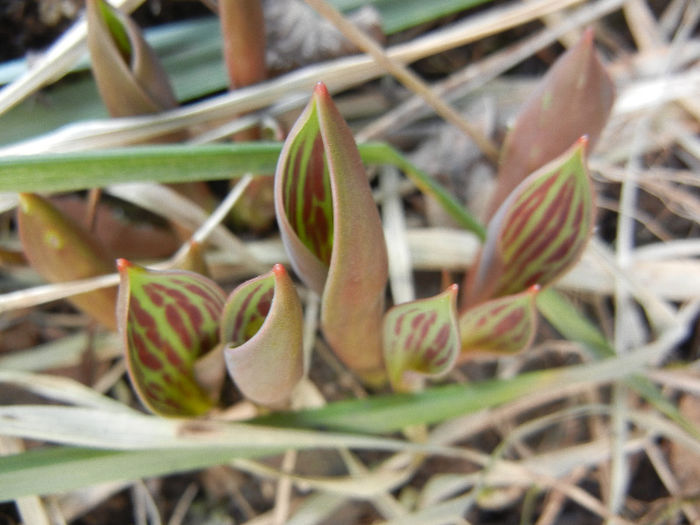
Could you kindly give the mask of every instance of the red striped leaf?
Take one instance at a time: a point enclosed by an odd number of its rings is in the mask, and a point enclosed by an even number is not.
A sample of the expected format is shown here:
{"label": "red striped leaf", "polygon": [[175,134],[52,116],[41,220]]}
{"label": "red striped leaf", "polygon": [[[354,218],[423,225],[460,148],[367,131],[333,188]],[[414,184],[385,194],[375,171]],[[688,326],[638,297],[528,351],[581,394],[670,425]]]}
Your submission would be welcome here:
{"label": "red striped leaf", "polygon": [[214,403],[195,379],[195,363],[215,347],[218,341],[219,318],[223,309],[225,294],[213,281],[194,273],[180,270],[162,271],[148,270],[119,258],[118,267],[121,277],[117,313],[119,331],[125,347],[129,374],[133,385],[143,404],[155,413],[167,416],[199,415],[209,410]]}
{"label": "red striped leaf", "polygon": [[456,303],[457,285],[453,285],[439,295],[398,305],[390,309],[384,317],[383,341],[384,357],[390,382],[396,391],[415,391],[421,389],[425,377],[439,377],[447,373],[452,367],[459,353],[460,343],[457,326]]}
{"label": "red striped leaf", "polygon": [[294,126],[282,150],[275,175],[275,205],[282,238],[295,270],[307,286],[322,295],[321,326],[327,341],[342,361],[367,381],[379,381],[383,375],[381,344],[381,325],[388,268],[386,248],[380,219],[360,157],[349,127],[335,106],[325,86],[319,83],[316,87],[310,102]]}
{"label": "red striped leaf", "polygon": [[461,351],[462,357],[469,357],[469,353],[480,352],[513,353],[526,349],[531,343],[536,331],[537,319],[535,304],[535,298],[539,288],[536,284],[524,292],[487,301],[465,311],[459,316],[459,329],[461,340]]}
{"label": "red striped leaf", "polygon": [[224,308],[221,326],[221,340],[224,345],[224,356],[230,375],[243,394],[257,403],[275,406],[287,399],[303,374],[302,333],[302,307],[291,279],[282,265],[276,264],[270,272],[239,285],[230,295]]}
{"label": "red striped leaf", "polygon": [[466,306],[473,305],[493,297],[500,297],[518,293],[535,284],[547,286],[566,272],[580,257],[592,231],[594,212],[593,193],[585,159],[586,140],[585,136],[561,156],[529,176],[515,189],[495,214],[488,227],[487,238],[474,268],[470,273],[465,298]]}

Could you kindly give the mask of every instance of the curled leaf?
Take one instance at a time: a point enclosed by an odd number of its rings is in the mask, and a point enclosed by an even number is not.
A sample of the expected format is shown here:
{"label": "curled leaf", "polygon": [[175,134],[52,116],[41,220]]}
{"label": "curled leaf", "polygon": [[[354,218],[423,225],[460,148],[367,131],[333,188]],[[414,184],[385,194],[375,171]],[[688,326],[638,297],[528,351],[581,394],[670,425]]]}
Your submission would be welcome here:
{"label": "curled leaf", "polygon": [[214,403],[196,380],[195,371],[196,362],[217,346],[219,322],[225,299],[224,293],[213,281],[194,273],[180,270],[154,271],[133,264],[120,258],[117,264],[121,276],[117,312],[119,330],[126,352],[128,370],[133,386],[144,405],[155,413],[167,416],[199,415],[209,410]]}
{"label": "curled leaf", "polygon": [[[112,272],[112,262],[106,257],[105,250],[83,228],[62,213],[44,198],[33,194],[19,194],[20,203],[17,214],[19,233],[25,255],[34,269],[49,282],[57,283],[91,277]],[[114,310],[117,296],[115,288],[103,288],[94,291],[73,296],[68,301],[112,330],[116,329]]]}
{"label": "curled leaf", "polygon": [[537,319],[535,299],[540,286],[535,285],[521,293],[487,301],[465,311],[459,316],[459,331],[461,339],[461,351],[462,357],[468,357],[469,353],[480,352],[515,353],[526,349],[531,343],[536,331]]}
{"label": "curled leaf", "polygon": [[101,96],[110,114],[115,117],[121,117],[152,113],[176,107],[177,102],[166,73],[155,54],[143,37],[139,28],[131,19],[111,6],[104,0],[86,0],[88,30],[87,37],[93,73]]}
{"label": "curled leaf", "polygon": [[221,340],[224,345],[224,356],[229,373],[243,394],[255,402],[267,405],[276,405],[286,400],[303,375],[302,332],[302,307],[291,279],[282,265],[276,264],[270,272],[241,284],[230,294],[224,309],[221,326]]}
{"label": "curled leaf", "polygon": [[356,145],[349,128],[334,104],[325,86],[320,83],[316,86],[311,100],[297,121],[283,147],[275,174],[275,207],[282,238],[295,270],[308,287],[322,295],[321,327],[326,338],[342,361],[368,381],[376,380],[382,367],[381,340],[381,322],[388,269],[386,248],[379,216]]}
{"label": "curled leaf", "polygon": [[468,307],[491,298],[519,293],[535,284],[547,286],[559,277],[579,259],[591,234],[594,216],[593,192],[585,161],[586,138],[584,137],[561,156],[529,176],[516,188],[502,205],[489,223],[486,239],[473,270],[469,274],[464,302]]}
{"label": "curled leaf", "polygon": [[386,314],[384,319],[383,340],[384,358],[391,386],[397,391],[414,391],[421,388],[425,377],[439,377],[447,373],[452,367],[459,353],[460,343],[457,325],[456,304],[457,285],[453,285],[439,295],[394,306]]}
{"label": "curled leaf", "polygon": [[593,42],[593,29],[587,29],[579,43],[561,56],[549,70],[520,112],[504,143],[499,164],[496,190],[489,204],[491,216],[512,191],[526,176],[563,153],[575,140],[584,135],[589,136],[590,148],[594,147],[606,123],[614,102],[615,94],[614,84],[597,55]]}

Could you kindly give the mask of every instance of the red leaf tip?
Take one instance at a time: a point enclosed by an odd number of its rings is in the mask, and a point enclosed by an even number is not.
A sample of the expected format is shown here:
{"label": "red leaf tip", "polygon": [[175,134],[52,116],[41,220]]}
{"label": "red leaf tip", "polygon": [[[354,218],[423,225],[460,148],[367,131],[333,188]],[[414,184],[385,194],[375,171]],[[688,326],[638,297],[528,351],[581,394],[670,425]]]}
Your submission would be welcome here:
{"label": "red leaf tip", "polygon": [[587,134],[584,134],[578,139],[576,143],[577,147],[581,148],[584,154],[586,154],[588,149],[589,142],[589,138]]}
{"label": "red leaf tip", "polygon": [[130,267],[133,266],[131,262],[123,258],[118,258],[116,261],[116,266],[119,272],[121,273],[125,271]]}
{"label": "red leaf tip", "polygon": [[286,274],[286,270],[284,266],[282,264],[278,263],[273,266],[272,271],[277,277],[280,277]]}
{"label": "red leaf tip", "polygon": [[458,284],[454,283],[447,287],[447,291],[448,290],[453,294],[457,294],[459,288]]}
{"label": "red leaf tip", "polygon": [[541,289],[541,286],[538,284],[534,284],[530,286],[527,291],[531,294],[534,295],[538,293]]}
{"label": "red leaf tip", "polygon": [[318,82],[317,82],[314,89],[314,93],[324,97],[328,97],[329,93],[326,85],[321,81],[320,81]]}

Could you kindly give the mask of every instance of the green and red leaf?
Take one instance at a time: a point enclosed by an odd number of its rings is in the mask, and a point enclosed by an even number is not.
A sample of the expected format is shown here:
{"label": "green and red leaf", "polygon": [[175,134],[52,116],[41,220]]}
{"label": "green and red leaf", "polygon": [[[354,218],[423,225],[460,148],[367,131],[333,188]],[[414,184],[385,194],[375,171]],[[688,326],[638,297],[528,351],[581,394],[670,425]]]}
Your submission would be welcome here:
{"label": "green and red leaf", "polygon": [[584,136],[568,151],[524,180],[511,194],[494,216],[489,225],[486,240],[474,268],[470,273],[466,287],[465,304],[471,306],[491,298],[519,293],[533,285],[547,286],[566,272],[580,257],[591,234],[594,217],[593,193],[585,159],[586,139]]}
{"label": "green and red leaf", "polygon": [[295,271],[306,284],[320,295],[325,284],[333,243],[333,208],[330,178],[319,121],[317,97],[313,97],[293,127],[280,155],[275,178],[275,202],[281,234]]}
{"label": "green and red leaf", "polygon": [[531,343],[536,331],[537,323],[537,316],[535,304],[535,299],[540,287],[535,285],[523,292],[487,301],[465,311],[459,316],[459,330],[461,341],[461,358],[468,358],[470,353],[486,352],[491,353],[515,353],[526,349]]}
{"label": "green and red leaf", "polygon": [[[105,249],[85,230],[42,197],[32,194],[20,194],[17,215],[19,233],[25,255],[32,266],[41,276],[50,282],[57,283],[91,277],[112,272],[112,262],[107,256]],[[114,311],[117,295],[115,288],[104,288],[74,296],[68,299],[74,305],[112,330],[116,330],[116,321]]]}
{"label": "green and red leaf", "polygon": [[594,147],[607,121],[614,102],[615,94],[614,84],[597,55],[593,42],[593,29],[587,29],[579,42],[560,57],[551,68],[523,107],[505,140],[501,154],[496,188],[489,205],[490,217],[517,185],[527,176],[566,151],[575,140],[584,135],[589,136],[590,148]]}
{"label": "green and red leaf", "polygon": [[224,347],[224,356],[229,373],[242,393],[255,402],[267,405],[276,405],[286,400],[303,375],[302,330],[302,307],[294,286],[288,274],[282,265],[276,264],[270,272],[239,285],[231,294],[226,302],[222,318],[220,337]]}
{"label": "green and red leaf", "polygon": [[307,286],[322,295],[321,326],[326,339],[342,361],[365,379],[382,374],[381,324],[388,271],[387,253],[380,219],[360,156],[348,125],[334,104],[325,86],[319,83],[316,87],[310,102],[294,126],[282,150],[275,177],[275,205],[282,238],[295,270]]}
{"label": "green and red leaf", "polygon": [[213,281],[194,273],[180,270],[160,271],[148,270],[120,258],[117,263],[121,277],[117,314],[119,329],[126,352],[128,370],[133,385],[143,404],[155,413],[167,416],[190,416],[204,413],[214,404],[203,387],[198,384],[195,377],[195,363],[218,344],[219,322],[225,299],[224,293]]}
{"label": "green and red leaf", "polygon": [[391,386],[397,391],[415,391],[422,388],[425,377],[437,378],[450,371],[455,362],[460,350],[460,341],[457,323],[456,305],[457,285],[453,285],[439,295],[398,305],[390,309],[384,317],[383,338],[384,359]]}

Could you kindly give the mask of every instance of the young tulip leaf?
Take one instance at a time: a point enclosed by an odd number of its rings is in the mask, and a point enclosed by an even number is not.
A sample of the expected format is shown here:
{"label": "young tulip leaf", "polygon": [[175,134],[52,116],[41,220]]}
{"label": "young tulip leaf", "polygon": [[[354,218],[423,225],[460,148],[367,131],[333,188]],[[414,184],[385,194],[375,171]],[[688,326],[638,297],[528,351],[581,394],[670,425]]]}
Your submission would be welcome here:
{"label": "young tulip leaf", "polygon": [[487,301],[465,311],[459,316],[459,331],[461,338],[461,358],[469,358],[469,353],[480,352],[513,353],[526,349],[530,344],[535,334],[537,321],[535,298],[540,287],[535,285],[523,292]]}
{"label": "young tulip leaf", "polygon": [[[112,262],[106,257],[105,250],[84,229],[63,214],[47,200],[34,194],[19,194],[20,203],[17,214],[19,233],[25,255],[35,270],[48,281],[56,283],[86,278],[112,272]],[[115,288],[105,288],[74,296],[69,299],[74,305],[112,330],[116,330],[116,321],[114,311],[117,295]]]}
{"label": "young tulip leaf", "polygon": [[219,321],[226,295],[213,281],[194,273],[181,270],[151,271],[120,258],[117,263],[121,277],[117,311],[119,330],[126,352],[128,370],[133,385],[143,404],[155,413],[166,416],[189,416],[202,414],[212,408],[213,402],[195,379],[195,362],[217,345]]}
{"label": "young tulip leaf", "polygon": [[593,193],[585,161],[586,137],[577,142],[569,151],[529,176],[515,189],[495,214],[488,227],[487,238],[476,263],[468,278],[465,305],[470,306],[494,297],[500,297],[518,293],[535,284],[547,287],[579,259],[592,231],[594,211]]}
{"label": "young tulip leaf", "polygon": [[384,358],[391,386],[397,391],[415,391],[421,388],[425,377],[440,377],[451,369],[459,353],[460,343],[457,325],[456,304],[457,285],[453,285],[437,296],[398,305],[389,310],[384,317],[383,339]]}
{"label": "young tulip leaf", "polygon": [[333,242],[333,209],[330,178],[320,129],[317,100],[313,97],[292,129],[280,155],[275,178],[275,203],[278,222],[285,247],[290,256],[292,265],[304,283],[320,295],[325,285]]}
{"label": "young tulip leaf", "polygon": [[526,176],[563,153],[579,136],[588,135],[590,142],[590,149],[594,147],[606,123],[614,102],[615,92],[614,84],[597,56],[593,43],[593,29],[587,29],[579,43],[560,57],[550,69],[519,114],[503,145],[495,191],[489,205],[491,217],[510,193]]}
{"label": "young tulip leaf", "polygon": [[326,339],[343,362],[369,382],[382,376],[381,323],[388,270],[386,248],[379,216],[355,142],[348,126],[334,104],[325,86],[319,83],[316,87],[310,102],[296,123],[283,147],[275,176],[275,207],[282,238],[295,270],[307,285],[322,296],[321,326]]}
{"label": "young tulip leaf", "polygon": [[276,264],[270,272],[241,284],[231,294],[226,302],[222,318],[220,338],[224,346],[224,356],[229,373],[241,392],[256,403],[275,406],[286,400],[303,375],[302,331],[303,317],[301,304],[292,281],[282,265]]}
{"label": "young tulip leaf", "polygon": [[137,25],[128,17],[112,7],[104,0],[86,0],[88,30],[87,39],[92,61],[91,66],[101,96],[110,114],[115,117],[121,117],[152,113],[176,107],[177,101],[166,73],[155,54],[143,37]]}

